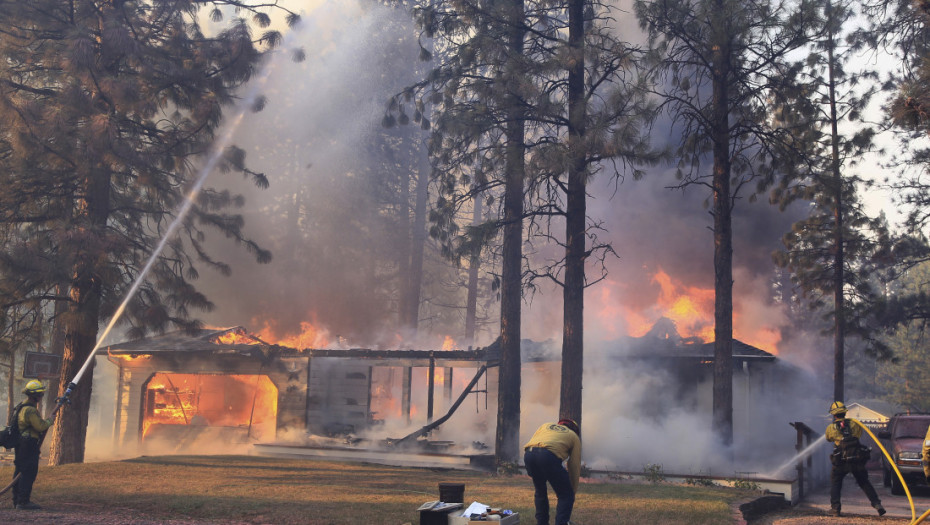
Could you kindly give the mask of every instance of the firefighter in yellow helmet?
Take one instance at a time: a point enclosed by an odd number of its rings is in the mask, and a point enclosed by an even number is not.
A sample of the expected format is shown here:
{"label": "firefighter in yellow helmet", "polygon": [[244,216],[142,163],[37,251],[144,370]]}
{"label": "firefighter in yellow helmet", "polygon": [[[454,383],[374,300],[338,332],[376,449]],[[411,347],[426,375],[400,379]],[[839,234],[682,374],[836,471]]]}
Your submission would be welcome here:
{"label": "firefighter in yellow helmet", "polygon": [[833,421],[826,429],[825,436],[826,440],[834,443],[835,448],[830,458],[832,463],[831,476],[831,513],[835,516],[841,516],[841,493],[843,480],[847,474],[851,473],[856,481],[880,516],[886,513],[876,492],[869,480],[865,465],[870,455],[870,450],[859,442],[863,429],[857,422],[846,418],[847,409],[842,401],[834,401],[830,408],[830,413],[833,417]]}
{"label": "firefighter in yellow helmet", "polygon": [[[532,478],[535,491],[534,498],[537,525],[549,525],[549,504],[547,483],[551,485],[558,499],[555,520],[556,525],[568,525],[570,519],[578,486],[581,468],[581,452],[580,429],[577,423],[570,419],[562,419],[555,423],[546,423],[540,426],[525,446],[524,464],[528,475]],[[567,469],[561,465],[566,460]]]}
{"label": "firefighter in yellow helmet", "polygon": [[31,501],[31,492],[38,471],[41,443],[44,434],[53,423],[55,416],[49,419],[43,419],[39,414],[38,405],[43,398],[47,388],[41,381],[31,380],[26,385],[22,392],[27,396],[26,400],[16,407],[18,424],[21,436],[19,445],[15,448],[14,471],[14,477],[21,475],[12,488],[13,500],[15,509],[32,510],[42,508]]}

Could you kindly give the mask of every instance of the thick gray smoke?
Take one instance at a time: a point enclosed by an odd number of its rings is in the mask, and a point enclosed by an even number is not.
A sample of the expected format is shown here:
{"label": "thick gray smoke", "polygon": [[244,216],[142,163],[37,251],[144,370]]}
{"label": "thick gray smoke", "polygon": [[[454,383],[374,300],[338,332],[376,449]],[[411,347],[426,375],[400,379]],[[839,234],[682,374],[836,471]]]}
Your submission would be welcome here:
{"label": "thick gray smoke", "polygon": [[[224,240],[212,243],[234,270],[229,279],[202,272],[201,285],[218,307],[204,319],[214,326],[242,325],[257,333],[267,328],[279,336],[298,333],[307,322],[318,329],[318,337],[297,346],[401,344],[394,327],[382,325],[388,300],[377,287],[379,271],[358,247],[390,242],[390,231],[367,221],[378,202],[366,171],[390,165],[414,169],[414,159],[384,159],[379,137],[385,100],[418,77],[417,46],[408,15],[364,2],[333,0],[303,14],[306,22],[292,44],[306,50],[306,62],[279,66],[268,79],[267,104],[262,112],[248,116],[235,141],[247,151],[250,168],[268,174],[272,186],[263,192],[218,174],[207,184],[245,194],[246,233],[275,254],[269,265],[256,265],[243,250]],[[590,186],[589,214],[607,229],[600,237],[611,242],[619,257],[608,261],[608,278],[586,292],[585,461],[597,468],[640,470],[644,463],[664,464],[668,472],[727,475],[738,469],[731,463],[733,451],[719,447],[710,429],[710,415],[689,410],[693,400],[675,399],[674,388],[662,389],[677,378],[657,369],[617,363],[617,341],[668,314],[659,304],[664,290],[655,276],[664,271],[683,290],[713,290],[713,243],[706,188],[666,189],[676,181],[662,166],[640,181],[625,180],[618,186],[608,169],[598,174]],[[791,324],[784,306],[776,301],[776,273],[770,257],[782,235],[799,216],[797,209],[785,214],[764,202],[749,203],[747,193],[737,204],[734,219],[734,267],[735,337],[751,344],[774,341],[779,359],[818,371],[817,349],[786,344]],[[734,450],[760,472],[791,457],[794,433],[787,423],[822,413],[825,407],[805,402],[820,395],[816,380],[792,373],[792,383],[767,384],[749,404],[737,406],[752,424],[739,428]],[[557,418],[558,376],[530,367],[525,368],[521,437],[526,440],[539,424]],[[523,337],[537,341],[561,340],[561,292],[544,288],[525,305]],[[458,417],[437,435],[493,443],[495,413],[482,409],[463,419]],[[773,440],[765,461],[748,453],[764,436]],[[632,20],[620,19],[618,28],[636,27]],[[391,427],[392,438],[404,430]]]}
{"label": "thick gray smoke", "polygon": [[[257,333],[265,329],[279,337],[301,333],[308,322],[322,331],[317,341],[305,341],[306,346],[324,346],[345,338],[352,345],[378,346],[385,338],[394,345],[390,331],[397,328],[381,326],[394,299],[378,284],[384,270],[376,266],[397,257],[390,226],[376,215],[389,188],[376,186],[389,183],[371,174],[399,168],[409,173],[414,167],[407,158],[387,158],[382,117],[386,101],[415,79],[414,70],[421,66],[411,20],[406,14],[367,2],[324,2],[304,15],[304,22],[292,45],[305,51],[305,62],[279,66],[269,77],[265,110],[250,116],[237,135],[236,142],[247,151],[247,161],[252,169],[269,175],[271,187],[261,192],[239,180],[216,182],[247,197],[243,210],[248,235],[273,252],[274,261],[267,265],[258,265],[242,250],[225,243],[218,250],[235,268],[231,279],[206,276],[204,282],[219,309],[206,320],[220,326],[243,325]],[[408,141],[425,141],[425,134],[412,125],[389,133],[406,134]],[[372,254],[387,260],[379,263]]]}

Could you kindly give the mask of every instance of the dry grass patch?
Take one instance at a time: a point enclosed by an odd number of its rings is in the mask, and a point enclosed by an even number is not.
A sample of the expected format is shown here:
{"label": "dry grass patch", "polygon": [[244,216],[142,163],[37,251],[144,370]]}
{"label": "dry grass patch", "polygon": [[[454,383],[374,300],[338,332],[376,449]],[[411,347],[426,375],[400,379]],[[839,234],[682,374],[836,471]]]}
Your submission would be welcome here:
{"label": "dry grass patch", "polygon": [[[505,476],[441,469],[407,468],[358,463],[243,456],[167,456],[136,458],[131,460],[40,468],[34,499],[52,509],[57,504],[78,504],[85,508],[128,509],[153,519],[188,518],[209,520],[283,524],[374,525],[397,525],[420,522],[416,509],[422,502],[438,498],[438,482],[465,483],[465,502],[478,501],[520,512],[523,523],[533,523],[533,487],[527,476]],[[733,522],[730,504],[751,497],[751,493],[727,488],[621,483],[582,483],[573,518],[582,525],[633,524],[651,523],[724,524]],[[0,476],[9,478],[12,468],[0,468]]]}

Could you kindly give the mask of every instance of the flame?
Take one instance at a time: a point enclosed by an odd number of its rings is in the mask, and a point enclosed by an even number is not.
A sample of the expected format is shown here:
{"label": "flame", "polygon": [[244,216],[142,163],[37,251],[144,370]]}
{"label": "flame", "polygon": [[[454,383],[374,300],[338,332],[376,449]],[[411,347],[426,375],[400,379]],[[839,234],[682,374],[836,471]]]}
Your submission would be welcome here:
{"label": "flame", "polygon": [[441,350],[447,351],[448,350],[455,350],[460,349],[458,345],[452,337],[447,335],[442,343]]}
{"label": "flame", "polygon": [[262,327],[257,334],[259,338],[270,343],[289,347],[297,349],[316,348],[324,348],[330,345],[328,332],[313,323],[306,321],[300,322],[300,332],[296,333],[292,331],[282,330],[275,319],[263,321]]}
{"label": "flame", "polygon": [[148,360],[152,358],[152,354],[123,354],[115,356],[127,362],[132,362],[138,360]]}
{"label": "flame", "polygon": [[395,376],[397,370],[393,367],[373,367],[370,376],[372,386],[369,411],[376,420],[385,421],[400,418],[401,410],[400,390],[395,385],[396,381]]}
{"label": "flame", "polygon": [[652,281],[660,286],[660,290],[657,305],[661,310],[662,315],[674,321],[680,334],[684,337],[698,337],[704,342],[714,341],[714,290],[685,285],[670,276],[660,268],[653,276]]}
{"label": "flame", "polygon": [[251,437],[261,439],[273,437],[276,425],[277,403],[277,389],[267,376],[248,375],[193,374],[156,373],[147,386],[144,399],[143,438],[157,425],[217,426],[247,428]]}
{"label": "flame", "polygon": [[254,345],[261,344],[261,341],[250,335],[242,329],[235,329],[224,333],[214,338],[214,342],[218,344],[245,344]]}
{"label": "flame", "polygon": [[[647,334],[661,317],[673,320],[681,337],[693,337],[707,343],[715,340],[714,302],[715,296],[714,289],[688,285],[660,268],[650,272],[649,281],[653,284],[652,292],[642,290],[636,283],[627,283],[608,279],[602,285],[591,291],[591,308],[606,339],[617,338],[625,334],[632,337],[641,337]],[[778,353],[777,346],[781,339],[780,331],[764,322],[774,316],[771,312],[750,301],[743,301],[735,297],[733,319],[734,337],[746,343],[774,354]]]}

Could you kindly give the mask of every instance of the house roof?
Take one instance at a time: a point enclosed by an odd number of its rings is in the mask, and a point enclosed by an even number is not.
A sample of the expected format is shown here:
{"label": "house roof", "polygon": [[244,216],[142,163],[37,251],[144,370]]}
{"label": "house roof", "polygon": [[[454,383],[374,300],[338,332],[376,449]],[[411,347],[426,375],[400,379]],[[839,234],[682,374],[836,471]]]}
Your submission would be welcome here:
{"label": "house roof", "polygon": [[847,415],[861,421],[888,421],[890,417],[874,410],[859,404],[860,403],[852,403],[847,406]]}
{"label": "house roof", "polygon": [[192,353],[197,352],[213,353],[227,351],[253,350],[256,345],[269,346],[268,344],[248,332],[244,327],[236,326],[228,328],[208,328],[189,331],[176,331],[111,345],[105,348],[108,354],[117,355],[150,354],[178,352]]}
{"label": "house roof", "polygon": [[190,331],[177,331],[111,345],[103,349],[110,355],[117,356],[186,354],[191,355],[199,353],[216,354],[239,354],[247,356],[255,356],[259,353],[267,356],[290,357],[327,357],[364,359],[389,363],[398,366],[427,366],[431,359],[439,366],[473,366],[475,362],[497,361],[498,355],[488,349],[464,350],[384,350],[353,348],[349,349],[299,349],[268,343],[247,331],[243,326],[226,328],[213,328]]}

